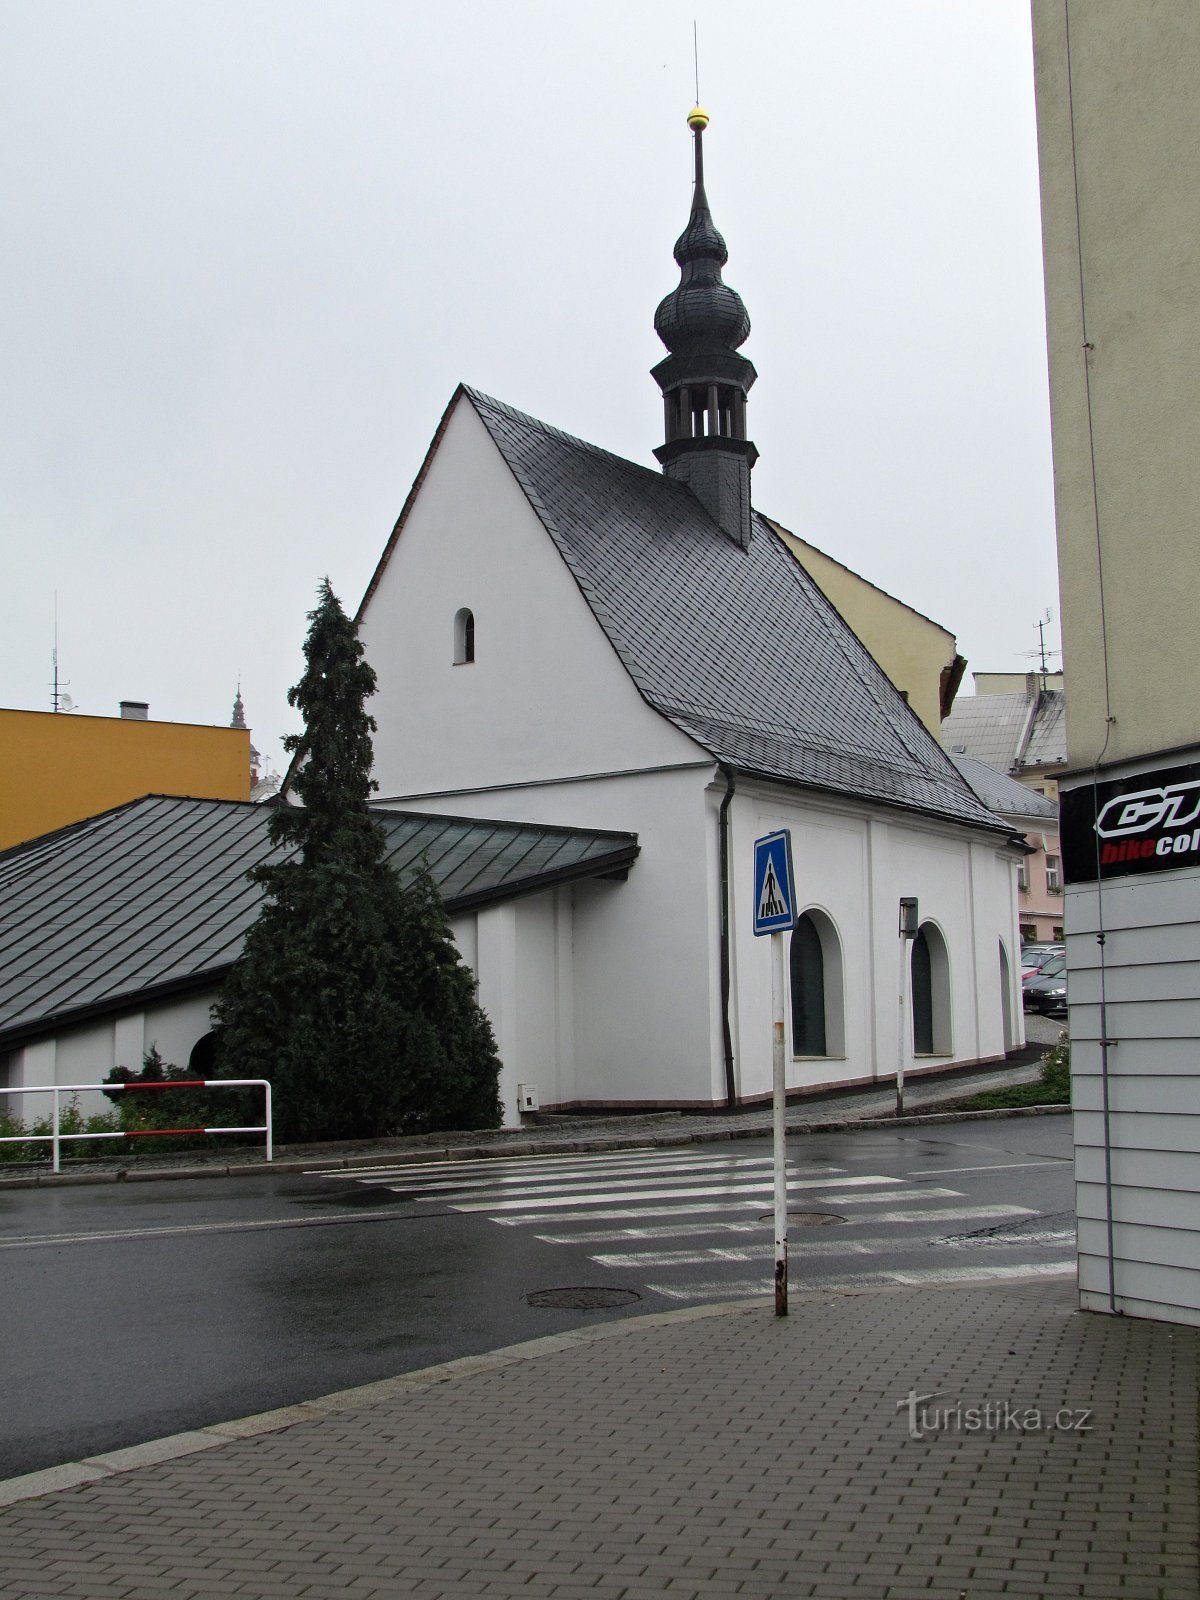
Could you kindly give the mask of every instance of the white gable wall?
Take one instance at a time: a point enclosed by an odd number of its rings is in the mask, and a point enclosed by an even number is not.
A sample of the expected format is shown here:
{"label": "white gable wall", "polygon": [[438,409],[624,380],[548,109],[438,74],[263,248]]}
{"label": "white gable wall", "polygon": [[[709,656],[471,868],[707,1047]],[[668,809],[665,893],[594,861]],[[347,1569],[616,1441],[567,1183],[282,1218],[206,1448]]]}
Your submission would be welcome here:
{"label": "white gable wall", "polygon": [[[467,399],[462,398],[452,414],[382,576],[360,622],[360,635],[380,686],[370,709],[376,717],[375,774],[382,796],[574,776],[697,759],[695,744],[646,705],[598,625],[573,578]],[[475,620],[476,660],[454,665],[454,619],[461,608],[470,608]]]}

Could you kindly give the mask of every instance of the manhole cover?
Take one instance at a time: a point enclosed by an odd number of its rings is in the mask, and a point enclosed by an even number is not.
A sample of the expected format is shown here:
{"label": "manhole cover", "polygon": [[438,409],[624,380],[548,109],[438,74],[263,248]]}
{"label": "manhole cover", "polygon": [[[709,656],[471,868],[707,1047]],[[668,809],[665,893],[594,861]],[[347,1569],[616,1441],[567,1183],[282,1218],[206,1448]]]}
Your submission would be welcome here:
{"label": "manhole cover", "polygon": [[524,1298],[530,1307],[573,1310],[609,1309],[629,1305],[640,1300],[640,1295],[632,1290],[601,1287],[566,1287],[529,1292]]}
{"label": "manhole cover", "polygon": [[[848,1219],[837,1214],[806,1211],[789,1211],[787,1215],[789,1224],[797,1226],[819,1227],[843,1223]],[[772,1221],[774,1213],[767,1213],[760,1216],[759,1221]]]}

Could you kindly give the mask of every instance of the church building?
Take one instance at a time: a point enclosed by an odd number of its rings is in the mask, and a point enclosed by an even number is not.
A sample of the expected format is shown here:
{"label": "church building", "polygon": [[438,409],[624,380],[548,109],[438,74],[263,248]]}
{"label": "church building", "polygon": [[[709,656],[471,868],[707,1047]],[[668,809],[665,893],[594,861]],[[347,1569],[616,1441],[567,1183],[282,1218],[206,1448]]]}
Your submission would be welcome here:
{"label": "church building", "polygon": [[[501,823],[606,830],[637,837],[638,853],[612,878],[577,879],[454,917],[455,935],[498,1034],[506,1121],[524,1109],[714,1107],[768,1099],[771,1086],[770,942],[752,935],[752,842],[779,828],[791,829],[799,915],[789,948],[789,1093],[997,1060],[1021,1041],[1016,872],[1021,853],[1010,828],[988,810],[752,500],[748,400],[756,369],[740,351],[751,327],[741,297],[721,278],[728,252],[710,214],[703,178],[704,112],[690,113],[696,167],[691,213],[674,251],[681,281],[659,304],[654,325],[668,353],[652,371],[665,403],[657,470],[622,459],[465,386],[454,393],[358,611],[361,639],[377,676],[375,774],[382,808]],[[901,896],[918,900],[919,932],[905,944],[897,930]]]}

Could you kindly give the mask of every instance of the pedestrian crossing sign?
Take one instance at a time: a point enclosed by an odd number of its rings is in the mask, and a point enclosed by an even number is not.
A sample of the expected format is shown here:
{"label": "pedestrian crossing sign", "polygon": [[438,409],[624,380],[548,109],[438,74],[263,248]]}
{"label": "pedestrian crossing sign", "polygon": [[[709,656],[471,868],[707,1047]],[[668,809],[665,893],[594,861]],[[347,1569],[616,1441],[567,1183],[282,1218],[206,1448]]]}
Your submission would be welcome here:
{"label": "pedestrian crossing sign", "polygon": [[792,866],[790,831],[785,829],[757,839],[754,848],[754,934],[758,936],[791,929],[795,922],[794,877]]}

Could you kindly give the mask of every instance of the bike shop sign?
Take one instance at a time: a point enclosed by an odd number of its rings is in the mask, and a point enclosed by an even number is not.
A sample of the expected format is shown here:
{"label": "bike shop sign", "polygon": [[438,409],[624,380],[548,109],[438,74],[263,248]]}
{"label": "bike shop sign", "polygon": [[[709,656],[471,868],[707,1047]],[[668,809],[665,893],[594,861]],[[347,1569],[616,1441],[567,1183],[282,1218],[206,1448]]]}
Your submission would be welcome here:
{"label": "bike shop sign", "polygon": [[1074,788],[1061,794],[1061,841],[1065,879],[1069,883],[1200,866],[1200,764],[1192,764]]}

